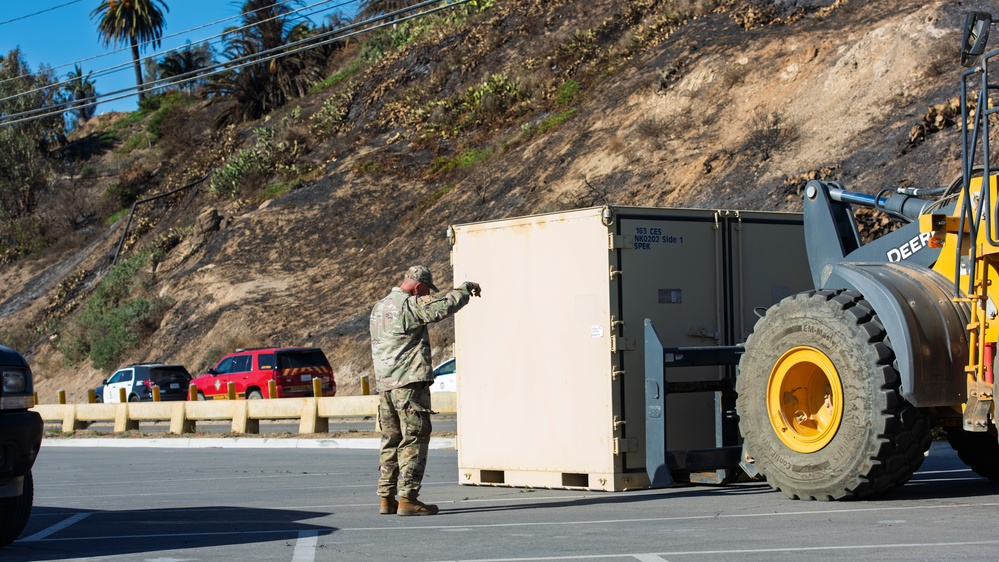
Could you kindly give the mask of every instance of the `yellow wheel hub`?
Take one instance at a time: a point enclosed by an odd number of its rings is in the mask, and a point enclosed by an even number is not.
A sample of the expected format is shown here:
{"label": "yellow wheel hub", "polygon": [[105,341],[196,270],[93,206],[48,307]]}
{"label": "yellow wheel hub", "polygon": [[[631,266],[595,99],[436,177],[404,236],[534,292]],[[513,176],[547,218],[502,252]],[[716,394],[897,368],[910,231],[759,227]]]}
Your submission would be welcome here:
{"label": "yellow wheel hub", "polygon": [[843,396],[842,385],[835,367],[825,354],[813,348],[804,346],[794,348],[784,353],[771,371],[767,393],[767,409],[770,422],[777,435],[786,446],[799,453],[813,453],[825,447],[834,437],[841,423],[843,414]]}

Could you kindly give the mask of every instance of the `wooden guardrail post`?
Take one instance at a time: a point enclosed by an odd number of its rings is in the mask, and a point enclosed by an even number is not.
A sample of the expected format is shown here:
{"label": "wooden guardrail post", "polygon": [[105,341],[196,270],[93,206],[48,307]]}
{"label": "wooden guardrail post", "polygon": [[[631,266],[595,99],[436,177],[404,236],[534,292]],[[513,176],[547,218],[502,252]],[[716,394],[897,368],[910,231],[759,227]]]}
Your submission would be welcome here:
{"label": "wooden guardrail post", "polygon": [[299,434],[327,433],[329,430],[329,419],[326,417],[319,417],[318,406],[318,398],[305,399],[303,410],[301,416],[299,430]]}
{"label": "wooden guardrail post", "polygon": [[[116,405],[114,425],[114,430],[116,433],[131,430],[139,430],[139,422],[130,418],[128,414],[129,403],[126,401]],[[124,393],[124,389],[120,390]]]}
{"label": "wooden guardrail post", "polygon": [[249,418],[249,407],[250,401],[244,400],[234,402],[233,406],[232,433],[238,433],[259,434],[259,420]]}
{"label": "wooden guardrail post", "polygon": [[63,433],[72,433],[77,430],[87,429],[88,423],[84,421],[79,421],[77,418],[76,405],[70,405],[60,405],[62,416],[62,429]]}
{"label": "wooden guardrail post", "polygon": [[196,421],[192,419],[188,419],[186,411],[187,407],[187,402],[177,402],[172,405],[172,409],[170,423],[170,433],[177,434],[196,433]]}

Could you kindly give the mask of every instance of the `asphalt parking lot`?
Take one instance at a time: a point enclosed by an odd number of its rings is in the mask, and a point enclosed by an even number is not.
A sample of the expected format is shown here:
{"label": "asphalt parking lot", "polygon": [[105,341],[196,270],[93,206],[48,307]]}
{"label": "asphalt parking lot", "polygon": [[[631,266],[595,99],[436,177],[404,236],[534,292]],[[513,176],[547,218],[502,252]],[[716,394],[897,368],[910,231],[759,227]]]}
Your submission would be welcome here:
{"label": "asphalt parking lot", "polygon": [[376,449],[328,448],[218,448],[198,449],[88,446],[85,442],[72,447],[44,444],[35,469],[35,507],[24,535],[0,553],[3,561],[84,560],[428,560],[598,560],[656,562],[666,560],[883,560],[993,559],[999,540],[987,530],[999,504],[999,488],[969,472],[945,443],[935,443],[920,472],[895,494],[876,501],[827,503],[791,501],[757,482],[721,487],[686,487],[620,493],[458,486],[457,453],[452,449],[432,449],[422,499],[440,504],[442,513],[434,517],[379,516],[375,494]]}

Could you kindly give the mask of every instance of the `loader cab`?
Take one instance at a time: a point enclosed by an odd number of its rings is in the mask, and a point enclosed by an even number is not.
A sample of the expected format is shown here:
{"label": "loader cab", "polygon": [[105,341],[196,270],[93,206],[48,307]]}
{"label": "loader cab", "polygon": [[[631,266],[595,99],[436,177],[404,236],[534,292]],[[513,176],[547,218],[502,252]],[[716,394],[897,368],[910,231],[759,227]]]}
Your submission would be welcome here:
{"label": "loader cab", "polygon": [[967,13],[962,42],[961,64],[964,68],[971,68],[978,65],[987,46],[992,18],[991,13],[976,11]]}

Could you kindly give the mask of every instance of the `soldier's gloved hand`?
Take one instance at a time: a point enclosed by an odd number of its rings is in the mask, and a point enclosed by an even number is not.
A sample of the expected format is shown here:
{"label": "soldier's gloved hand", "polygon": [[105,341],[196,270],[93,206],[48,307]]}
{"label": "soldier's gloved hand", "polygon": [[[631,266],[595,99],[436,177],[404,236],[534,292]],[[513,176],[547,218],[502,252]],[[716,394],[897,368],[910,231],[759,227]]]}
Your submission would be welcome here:
{"label": "soldier's gloved hand", "polygon": [[479,284],[474,282],[467,281],[461,285],[473,296],[476,297],[481,297],[481,288]]}

